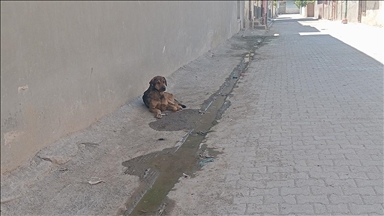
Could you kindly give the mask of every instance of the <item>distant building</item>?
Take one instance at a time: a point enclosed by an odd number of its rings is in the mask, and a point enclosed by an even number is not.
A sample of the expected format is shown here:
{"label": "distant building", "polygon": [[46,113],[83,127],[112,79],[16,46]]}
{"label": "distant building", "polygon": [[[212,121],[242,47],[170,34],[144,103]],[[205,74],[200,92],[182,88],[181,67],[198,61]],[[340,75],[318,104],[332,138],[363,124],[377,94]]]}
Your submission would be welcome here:
{"label": "distant building", "polygon": [[[356,22],[374,26],[383,26],[384,15],[383,8],[383,1],[359,0],[354,1],[350,0],[346,1],[346,0],[339,1],[333,0],[324,0],[322,1],[318,0],[313,4],[314,8],[314,17],[321,19],[336,20],[343,20],[346,22]],[[309,17],[306,13],[310,5],[309,5],[301,10],[303,15]]]}
{"label": "distant building", "polygon": [[279,11],[278,9],[279,14],[298,14],[300,13],[300,9],[294,4],[294,1],[280,1],[279,4]]}

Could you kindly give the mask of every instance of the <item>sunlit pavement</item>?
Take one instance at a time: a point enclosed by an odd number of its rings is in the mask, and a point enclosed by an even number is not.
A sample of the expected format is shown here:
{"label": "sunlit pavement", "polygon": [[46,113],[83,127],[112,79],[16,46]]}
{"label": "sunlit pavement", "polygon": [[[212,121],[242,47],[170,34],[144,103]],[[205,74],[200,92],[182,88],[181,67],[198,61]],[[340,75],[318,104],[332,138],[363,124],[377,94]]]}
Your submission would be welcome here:
{"label": "sunlit pavement", "polygon": [[297,16],[290,18],[286,16],[276,19],[269,33],[272,39],[258,50],[255,58],[251,63],[246,76],[242,77],[230,100],[232,105],[226,112],[220,122],[207,137],[206,144],[223,152],[213,163],[209,163],[193,178],[180,181],[167,196],[176,202],[172,212],[173,215],[383,215],[383,70],[382,57],[382,29],[358,24],[344,24],[328,21],[318,21],[314,19],[301,19]]}

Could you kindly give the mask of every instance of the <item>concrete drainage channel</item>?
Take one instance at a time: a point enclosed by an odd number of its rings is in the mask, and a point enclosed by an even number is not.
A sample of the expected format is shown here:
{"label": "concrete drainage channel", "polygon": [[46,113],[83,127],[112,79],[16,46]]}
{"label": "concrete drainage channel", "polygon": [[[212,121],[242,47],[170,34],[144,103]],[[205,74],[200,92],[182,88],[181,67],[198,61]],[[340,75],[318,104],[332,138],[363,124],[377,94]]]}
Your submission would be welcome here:
{"label": "concrete drainage channel", "polygon": [[[240,77],[244,75],[248,67],[249,61],[253,58],[255,50],[258,46],[249,46],[253,49],[246,54],[240,63],[232,72],[217,92],[210,96],[203,104],[201,110],[184,110],[180,112],[170,113],[166,117],[151,123],[150,127],[156,130],[165,130],[169,131],[180,130],[188,130],[188,132],[182,140],[175,147],[137,157],[122,163],[123,166],[126,167],[125,174],[135,175],[140,178],[140,185],[132,196],[126,203],[125,209],[120,209],[118,215],[162,215],[172,208],[172,201],[166,198],[167,194],[174,186],[180,178],[189,178],[206,163],[214,161],[215,156],[220,153],[201,144],[206,135],[210,132],[211,127],[218,123],[221,116],[230,105],[230,101],[227,100],[228,96],[232,91]],[[265,37],[258,37],[258,44],[262,43]],[[159,142],[165,140],[160,137]]]}

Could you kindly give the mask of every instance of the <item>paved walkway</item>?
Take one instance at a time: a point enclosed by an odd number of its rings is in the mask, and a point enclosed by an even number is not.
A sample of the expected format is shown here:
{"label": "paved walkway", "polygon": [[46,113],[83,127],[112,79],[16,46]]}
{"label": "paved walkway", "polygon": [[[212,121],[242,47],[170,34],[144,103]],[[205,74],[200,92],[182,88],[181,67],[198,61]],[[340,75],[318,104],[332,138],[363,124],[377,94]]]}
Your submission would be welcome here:
{"label": "paved walkway", "polygon": [[[171,215],[362,215],[383,215],[383,64],[337,39],[327,34],[314,34],[320,30],[309,26],[302,26],[297,20],[283,19],[275,22],[269,34],[280,34],[260,49],[251,64],[246,77],[242,77],[230,100],[232,104],[218,125],[213,128],[215,132],[209,133],[206,144],[223,152],[213,163],[209,163],[194,178],[181,180],[169,194],[168,197],[176,201]],[[301,36],[298,32],[313,32],[313,35]],[[320,24],[318,20],[307,20],[306,23]]]}
{"label": "paved walkway", "polygon": [[299,23],[306,26],[310,26],[315,28],[323,34],[328,34],[355,48],[360,51],[380,62],[384,64],[384,38],[384,28],[371,26],[365,24],[359,23],[353,23],[343,24],[339,21],[320,20],[315,22],[311,21],[299,21]]}

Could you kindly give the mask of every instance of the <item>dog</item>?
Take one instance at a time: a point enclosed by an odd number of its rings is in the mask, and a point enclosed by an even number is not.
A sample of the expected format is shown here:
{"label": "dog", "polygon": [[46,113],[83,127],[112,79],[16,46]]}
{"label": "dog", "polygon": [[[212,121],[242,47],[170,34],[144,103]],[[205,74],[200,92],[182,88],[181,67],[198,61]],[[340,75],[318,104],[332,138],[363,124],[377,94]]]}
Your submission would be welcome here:
{"label": "dog", "polygon": [[148,83],[150,84],[149,88],[145,91],[142,97],[144,103],[149,110],[150,112],[154,113],[156,118],[160,119],[162,116],[161,112],[167,110],[169,110],[175,112],[181,110],[183,109],[181,108],[186,108],[186,106],[182,104],[175,99],[173,94],[165,92],[166,90],[167,82],[164,76],[156,76]]}

